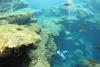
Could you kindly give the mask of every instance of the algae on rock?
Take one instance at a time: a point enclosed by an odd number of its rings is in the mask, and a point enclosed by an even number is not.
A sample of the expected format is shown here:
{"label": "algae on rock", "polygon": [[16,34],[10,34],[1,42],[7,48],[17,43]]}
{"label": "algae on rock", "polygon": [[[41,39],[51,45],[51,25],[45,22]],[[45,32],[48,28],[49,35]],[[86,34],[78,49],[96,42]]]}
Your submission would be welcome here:
{"label": "algae on rock", "polygon": [[0,24],[6,23],[5,24],[7,23],[16,24],[25,24],[30,23],[32,15],[32,11],[33,10],[29,9],[25,8],[27,9],[22,9],[18,11],[6,13],[2,15],[0,15],[0,21],[1,23]]}
{"label": "algae on rock", "polygon": [[57,49],[57,47],[54,41],[53,36],[50,36],[54,33],[49,34],[51,33],[47,32],[46,28],[41,28],[40,37],[41,35],[41,40],[38,44],[38,48],[35,50],[30,50],[28,53],[28,54],[32,60],[29,65],[29,67],[50,67],[50,61],[53,54],[55,54],[55,53]]}
{"label": "algae on rock", "polygon": [[0,0],[0,13],[12,12],[16,10],[28,7],[28,5],[21,0]]}
{"label": "algae on rock", "polygon": [[23,26],[16,25],[10,24],[6,24],[8,25],[0,25],[0,56],[5,56],[3,55],[7,48],[11,49],[15,48],[19,48],[24,45],[25,46],[30,46],[28,45],[33,43],[34,44],[39,41],[40,41],[40,36],[33,31],[32,32],[28,30],[28,29]]}

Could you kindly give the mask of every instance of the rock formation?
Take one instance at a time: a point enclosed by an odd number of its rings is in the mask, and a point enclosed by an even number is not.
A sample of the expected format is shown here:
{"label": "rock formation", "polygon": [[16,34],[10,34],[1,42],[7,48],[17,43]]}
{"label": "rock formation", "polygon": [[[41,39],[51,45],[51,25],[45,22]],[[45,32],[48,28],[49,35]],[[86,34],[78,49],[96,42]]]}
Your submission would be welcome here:
{"label": "rock formation", "polygon": [[[33,19],[30,18],[32,18],[32,14],[31,11],[25,9],[24,11],[23,9],[21,10],[9,13],[6,14],[6,12],[4,15],[0,15],[0,23],[1,21],[0,28],[0,58],[1,56],[0,61],[1,62],[4,64],[0,66],[7,65],[7,63],[11,67],[15,66],[15,67],[50,67],[50,64],[51,56],[56,52],[57,48],[57,47],[54,41],[53,37],[59,35],[59,31],[61,30],[60,27],[61,27],[58,23],[58,26],[56,25],[57,23],[51,24],[50,26],[50,22],[46,24],[40,25],[39,26],[37,22],[34,23]],[[50,29],[47,27],[49,24],[49,27],[52,27],[52,29]],[[13,57],[13,60],[9,61],[8,60],[8,59],[12,59]],[[26,59],[21,59],[18,57],[24,58]],[[28,56],[28,60],[26,56],[26,54]],[[55,25],[57,26],[55,30]],[[16,66],[17,65],[19,64],[19,66]],[[25,20],[26,22],[26,23],[24,22]],[[31,61],[26,61],[29,60]],[[26,24],[23,24],[24,23]],[[16,59],[17,58],[19,59]],[[15,63],[12,63],[13,62]]]}
{"label": "rock formation", "polygon": [[28,46],[28,45],[33,43],[34,44],[40,40],[40,36],[33,31],[32,32],[28,30],[28,29],[23,26],[16,25],[10,24],[6,24],[8,25],[0,25],[0,56],[4,56],[3,57],[7,55],[11,55],[9,51],[8,53],[8,49],[19,48],[23,46]]}
{"label": "rock formation", "polygon": [[24,8],[28,6],[28,5],[22,2],[22,0],[0,0],[0,14],[3,13],[8,12],[12,12],[16,10]]}

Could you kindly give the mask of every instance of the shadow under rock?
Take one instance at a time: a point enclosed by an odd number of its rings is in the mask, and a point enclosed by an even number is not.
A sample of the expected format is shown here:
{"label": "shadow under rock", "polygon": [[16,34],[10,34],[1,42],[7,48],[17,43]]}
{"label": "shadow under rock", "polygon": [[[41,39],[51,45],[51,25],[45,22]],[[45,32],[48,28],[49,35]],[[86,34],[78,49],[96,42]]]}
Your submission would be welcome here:
{"label": "shadow under rock", "polygon": [[34,50],[38,47],[31,45],[29,47],[25,47],[21,48],[21,52],[22,50],[23,52],[21,55],[17,56],[11,56],[4,58],[6,57],[2,58],[0,56],[0,67],[28,67],[29,64],[31,60],[32,59],[28,56],[27,51],[31,50],[29,49],[34,49]]}

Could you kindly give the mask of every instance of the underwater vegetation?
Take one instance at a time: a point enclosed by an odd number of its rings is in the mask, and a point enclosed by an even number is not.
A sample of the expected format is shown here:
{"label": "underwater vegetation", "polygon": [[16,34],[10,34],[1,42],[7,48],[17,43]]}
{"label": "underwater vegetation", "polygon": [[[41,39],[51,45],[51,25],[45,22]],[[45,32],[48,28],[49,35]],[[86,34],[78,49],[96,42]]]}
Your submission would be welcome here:
{"label": "underwater vegetation", "polygon": [[35,0],[0,0],[0,67],[48,67],[100,67],[100,17],[100,7],[98,7],[100,3],[100,0],[80,0],[82,1],[76,0],[39,0],[41,1]]}

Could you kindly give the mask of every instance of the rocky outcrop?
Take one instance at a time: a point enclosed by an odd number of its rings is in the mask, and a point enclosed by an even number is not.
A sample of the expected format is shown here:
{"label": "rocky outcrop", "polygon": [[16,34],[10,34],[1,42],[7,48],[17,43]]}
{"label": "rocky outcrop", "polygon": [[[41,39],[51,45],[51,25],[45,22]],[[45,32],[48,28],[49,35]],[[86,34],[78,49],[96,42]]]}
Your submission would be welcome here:
{"label": "rocky outcrop", "polygon": [[[40,41],[40,36],[33,31],[32,32],[28,30],[28,29],[23,26],[16,25],[10,24],[6,24],[8,25],[0,25],[0,57],[8,56],[9,54],[9,56],[12,55],[9,51],[11,49],[15,49],[13,48],[17,49],[18,47],[18,49],[23,46],[29,46],[30,44],[34,44],[39,41]],[[17,52],[18,51],[14,52],[13,54]]]}
{"label": "rocky outcrop", "polygon": [[[14,24],[26,24],[31,22],[32,12],[32,11],[33,10],[29,9],[25,8],[27,9],[22,9],[18,11],[12,12],[7,13],[0,15],[0,24],[5,24],[9,23]],[[33,18],[32,20],[34,20]]]}
{"label": "rocky outcrop", "polygon": [[[46,20],[46,22],[48,21],[48,23],[42,24],[36,23],[37,21],[37,19],[32,16],[34,11],[30,10],[31,9],[23,8],[22,10],[22,7],[26,7],[27,5],[20,0],[0,0],[0,32],[0,66],[4,67],[6,65],[10,65],[10,67],[50,67],[50,63],[51,57],[56,51],[57,49],[56,42],[55,44],[53,36],[58,36],[62,26],[58,23],[59,19],[57,18],[53,21],[54,20]],[[50,23],[53,22],[55,23]],[[19,6],[21,7],[18,7]]]}
{"label": "rocky outcrop", "polygon": [[27,7],[28,5],[22,2],[22,0],[0,0],[0,13],[10,12],[20,9]]}
{"label": "rocky outcrop", "polygon": [[[57,22],[51,24],[52,21],[49,22],[44,24],[38,25],[39,24],[33,21],[35,20],[31,19],[32,17],[32,13],[31,11],[22,9],[22,10],[14,12],[8,13],[3,14],[5,15],[0,15],[0,23],[1,21],[0,28],[0,55],[1,59],[0,57],[0,62],[7,62],[3,64],[3,65],[7,65],[6,63],[7,63],[12,66],[9,67],[15,67],[13,66],[18,67],[50,67],[50,64],[51,56],[56,52],[57,48],[57,47],[54,41],[54,36],[58,36],[60,31],[61,31],[61,26],[60,24],[56,25],[57,24]],[[12,59],[13,57],[13,60],[9,61],[8,60],[8,59]],[[20,66],[15,66],[17,65],[22,65]],[[27,54],[28,60],[26,57]],[[51,29],[48,27],[52,27]],[[22,59],[18,58],[21,57]],[[24,22],[25,20],[26,22],[26,23]],[[56,30],[55,27],[55,25],[56,26]],[[25,23],[24,25],[22,24]],[[5,59],[6,57],[6,61]],[[27,48],[29,49],[26,49]],[[16,59],[17,58],[19,59]],[[26,59],[23,59],[24,58]],[[15,63],[12,63],[13,62]],[[17,63],[19,64],[16,64]]]}
{"label": "rocky outcrop", "polygon": [[29,67],[50,67],[50,63],[49,63],[51,59],[51,56],[56,52],[57,48],[57,47],[52,36],[45,30],[47,29],[42,28],[40,33],[41,39],[42,40],[38,43],[38,47],[37,50],[30,50],[28,53],[29,56],[32,60],[29,65]]}

